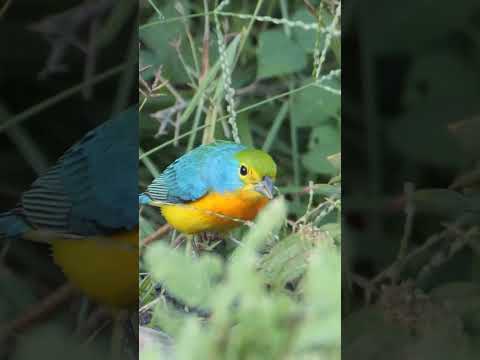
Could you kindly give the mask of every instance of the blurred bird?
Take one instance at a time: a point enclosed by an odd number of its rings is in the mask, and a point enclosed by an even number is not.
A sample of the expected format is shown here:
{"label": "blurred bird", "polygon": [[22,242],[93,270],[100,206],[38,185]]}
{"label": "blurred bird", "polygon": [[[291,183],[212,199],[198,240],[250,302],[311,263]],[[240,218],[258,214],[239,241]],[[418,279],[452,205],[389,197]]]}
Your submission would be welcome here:
{"label": "blurred bird", "polygon": [[21,238],[51,244],[54,262],[60,266],[68,280],[91,299],[115,309],[119,309],[136,305],[138,301],[138,207],[137,203],[138,133],[137,108],[130,109],[104,123],[88,133],[77,143],[68,150],[49,171],[34,182],[29,190],[23,193],[17,207],[6,213],[0,214],[0,240]]}
{"label": "blurred bird", "polygon": [[200,146],[179,158],[170,165],[147,187],[147,191],[139,195],[139,204],[144,205],[150,205],[160,207],[162,213],[168,223],[174,228],[181,232],[188,234],[194,234],[206,232],[226,232],[238,226],[243,222],[254,219],[260,210],[273,198],[274,182],[277,170],[275,162],[268,154],[263,151],[247,147],[243,145],[225,141],[217,141],[210,144]]}

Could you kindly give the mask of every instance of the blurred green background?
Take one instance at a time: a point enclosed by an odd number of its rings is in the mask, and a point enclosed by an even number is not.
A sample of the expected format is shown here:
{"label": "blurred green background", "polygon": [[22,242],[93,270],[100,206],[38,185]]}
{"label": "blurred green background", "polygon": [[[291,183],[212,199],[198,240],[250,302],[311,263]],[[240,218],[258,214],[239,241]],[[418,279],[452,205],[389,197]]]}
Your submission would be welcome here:
{"label": "blurred green background", "polygon": [[[0,100],[0,152],[2,156],[0,167],[0,212],[8,210],[16,205],[22,192],[28,189],[33,181],[42,174],[71,146],[87,132],[106,120],[114,113],[137,101],[136,85],[137,41],[136,3],[104,1],[2,1],[0,5]],[[107,313],[98,312],[97,306],[78,296],[67,299],[49,310],[41,301],[56,291],[65,281],[63,274],[53,263],[49,247],[24,241],[6,242],[2,240],[0,246],[0,357],[18,359],[45,358],[68,358],[102,357],[109,348],[110,338]],[[32,309],[45,311],[39,319],[29,318]],[[12,325],[17,335],[7,339],[5,335],[13,335]],[[96,332],[98,336],[86,340]]]}
{"label": "blurred green background", "polygon": [[342,330],[343,356],[348,359],[405,358],[438,359],[473,359],[480,355],[480,315],[479,188],[480,71],[480,4],[476,1],[445,2],[411,1],[348,1],[344,5],[342,38],[343,58],[342,99],[343,206],[344,216],[342,258],[343,271],[342,305],[343,309]]}
{"label": "blurred green background", "polygon": [[[340,10],[338,1],[229,1],[140,1],[140,85],[140,161],[139,192],[143,190],[167,165],[192,148],[215,139],[233,139],[237,130],[241,143],[267,150],[278,164],[277,186],[282,196],[258,218],[259,224],[251,228],[243,226],[232,234],[240,243],[227,239],[219,243],[212,241],[210,250],[203,253],[197,261],[193,256],[189,238],[169,230],[157,209],[142,207],[140,222],[141,238],[140,313],[141,325],[161,330],[169,336],[179,358],[188,359],[195,357],[214,359],[261,358],[293,358],[337,359],[340,355],[340,90]],[[154,358],[166,352],[154,351],[141,354]],[[233,97],[235,116],[230,111]]]}

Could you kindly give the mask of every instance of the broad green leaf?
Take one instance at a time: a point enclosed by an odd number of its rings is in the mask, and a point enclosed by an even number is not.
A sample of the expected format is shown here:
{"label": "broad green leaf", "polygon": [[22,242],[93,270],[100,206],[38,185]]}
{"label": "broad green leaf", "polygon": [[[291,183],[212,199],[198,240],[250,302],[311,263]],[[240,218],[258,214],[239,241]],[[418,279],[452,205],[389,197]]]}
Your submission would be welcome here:
{"label": "broad green leaf", "polygon": [[[466,1],[460,6],[451,7],[447,6],[437,6],[428,1],[422,2],[414,0],[402,1],[402,8],[399,15],[399,9],[384,1],[375,1],[375,11],[370,7],[359,7],[358,12],[361,23],[359,24],[369,36],[369,43],[375,52],[380,51],[386,54],[395,54],[411,52],[424,54],[428,44],[432,44],[440,39],[445,39],[446,34],[456,31],[467,24],[471,15],[478,9],[476,1]],[[435,8],[435,16],[432,16],[432,8]]]}
{"label": "broad green leaf", "polygon": [[340,149],[340,134],[335,125],[325,125],[314,128],[311,134],[310,147],[309,151],[306,154],[302,155],[302,162],[309,171],[320,174],[331,175],[335,175],[338,171],[327,158],[330,156],[337,153]]}
{"label": "broad green leaf", "polygon": [[463,60],[460,56],[448,55],[431,55],[422,57],[412,64],[406,80],[406,88],[403,94],[403,104],[409,110],[390,122],[388,133],[389,140],[395,149],[407,157],[418,162],[438,167],[461,168],[468,162],[472,149],[473,139],[463,138],[470,143],[466,147],[452,131],[452,122],[462,120],[471,114],[478,104],[478,94],[480,87],[474,68]]}
{"label": "broad green leaf", "polygon": [[[303,48],[306,53],[312,53],[314,49],[317,35],[317,30],[306,30],[300,27],[293,27],[292,30],[293,39]],[[307,24],[313,23],[317,23],[317,20],[306,8],[302,7],[293,14],[292,21],[301,21]],[[324,40],[324,34],[320,34],[321,37],[320,48],[323,48]]]}
{"label": "broad green leaf", "polygon": [[[147,78],[152,75],[160,64],[162,67],[162,73],[165,78],[179,82],[184,82],[188,81],[188,77],[182,65],[174,48],[171,44],[175,41],[181,41],[181,51],[188,59],[189,65],[192,67],[191,56],[184,29],[184,24],[180,21],[165,23],[157,23],[139,30],[139,37],[144,46],[140,46],[140,62],[141,66],[152,65],[154,68],[143,74]],[[175,2],[171,2],[160,8],[163,15],[167,18],[180,16],[175,7]],[[150,20],[152,22],[158,22],[158,17],[155,13]],[[181,1],[184,8],[188,10],[188,3],[185,1]]]}
{"label": "broad green leaf", "polygon": [[302,70],[307,64],[305,55],[303,49],[296,43],[285,35],[282,29],[265,31],[260,34],[259,43],[257,54],[258,68],[257,73],[257,77],[261,79],[276,76],[290,74]]}
{"label": "broad green leaf", "polygon": [[[318,85],[312,85],[299,92],[292,94],[292,115],[294,124],[299,127],[313,127],[322,125],[332,118],[336,118],[340,115],[341,96],[323,88]],[[335,90],[340,90],[340,82],[338,78],[331,78],[333,79],[322,81],[321,84]]]}
{"label": "broad green leaf", "polygon": [[240,139],[242,144],[253,147],[254,146],[253,141],[250,124],[250,120],[247,113],[245,111],[244,113],[240,113],[237,117],[236,122],[238,129]]}

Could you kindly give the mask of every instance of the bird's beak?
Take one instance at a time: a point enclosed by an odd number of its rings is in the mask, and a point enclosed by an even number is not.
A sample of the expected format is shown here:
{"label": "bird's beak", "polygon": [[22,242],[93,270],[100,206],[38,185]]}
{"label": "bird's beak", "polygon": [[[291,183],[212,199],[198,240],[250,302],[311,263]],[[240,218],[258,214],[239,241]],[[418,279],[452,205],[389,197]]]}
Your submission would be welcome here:
{"label": "bird's beak", "polygon": [[271,178],[267,176],[265,176],[262,181],[256,184],[254,189],[265,196],[269,199],[273,199],[273,193],[274,187],[273,182]]}

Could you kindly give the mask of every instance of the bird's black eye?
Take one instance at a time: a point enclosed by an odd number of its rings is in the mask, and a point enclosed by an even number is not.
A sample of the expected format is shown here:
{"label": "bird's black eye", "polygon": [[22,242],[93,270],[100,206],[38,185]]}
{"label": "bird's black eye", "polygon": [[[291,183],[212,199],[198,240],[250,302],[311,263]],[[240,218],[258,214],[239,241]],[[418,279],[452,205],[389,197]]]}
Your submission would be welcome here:
{"label": "bird's black eye", "polygon": [[248,170],[246,166],[242,165],[240,168],[240,173],[242,176],[246,176],[248,174]]}

